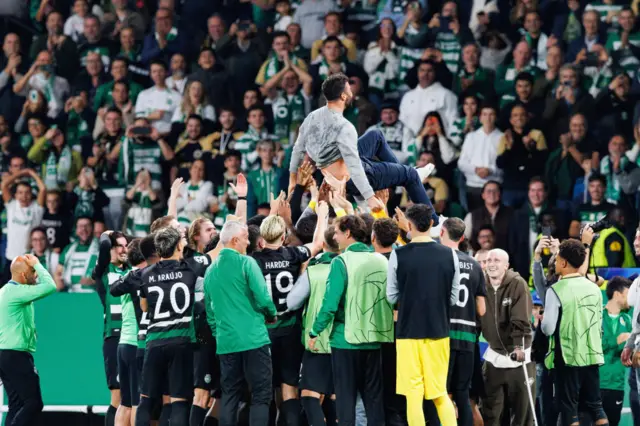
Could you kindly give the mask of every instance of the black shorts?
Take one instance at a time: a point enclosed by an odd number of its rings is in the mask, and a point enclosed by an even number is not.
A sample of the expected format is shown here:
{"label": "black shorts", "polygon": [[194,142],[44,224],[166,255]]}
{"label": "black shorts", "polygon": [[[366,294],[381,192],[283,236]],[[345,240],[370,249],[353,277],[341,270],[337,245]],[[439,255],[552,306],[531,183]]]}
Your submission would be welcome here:
{"label": "black shorts", "polygon": [[142,393],[152,398],[159,398],[164,394],[165,384],[168,379],[168,395],[174,398],[183,398],[189,400],[193,397],[193,345],[186,343],[182,344],[170,344],[159,346],[146,347],[142,379]]}
{"label": "black shorts", "polygon": [[279,329],[277,333],[273,333],[270,329],[271,345],[271,351],[273,370],[272,384],[274,388],[284,384],[297,387],[300,379],[300,368],[304,351],[302,343],[301,327],[297,326],[292,326],[284,333]]}
{"label": "black shorts", "polygon": [[119,341],[119,337],[109,337],[104,339],[103,344],[103,355],[105,372],[108,388],[111,390],[120,389],[120,384],[118,378],[118,356],[117,356]]}
{"label": "black shorts", "polygon": [[125,407],[130,407],[139,405],[139,400],[140,394],[138,368],[137,350],[137,346],[126,344],[122,344],[118,346],[118,372],[121,388],[121,404]]}
{"label": "black shorts", "polygon": [[451,350],[448,369],[447,382],[447,387],[448,393],[452,394],[456,391],[468,391],[470,390],[474,369],[474,359],[475,353],[469,351]]}
{"label": "black shorts", "polygon": [[219,390],[220,386],[220,372],[219,361],[216,352],[216,346],[215,341],[210,344],[198,344],[194,351],[194,388],[204,389],[211,391]]}
{"label": "black shorts", "polygon": [[477,341],[475,345],[474,362],[474,366],[472,376],[470,392],[470,398],[478,403],[480,399],[486,397],[486,392],[484,383],[484,379],[482,371],[483,369],[483,362],[480,353],[480,346]]}
{"label": "black shorts", "polygon": [[334,393],[331,354],[319,354],[310,352],[305,349],[302,362],[300,385],[300,389],[312,391],[325,395],[330,395]]}
{"label": "black shorts", "polygon": [[142,378],[144,362],[145,354],[145,348],[137,348],[136,355],[136,362],[138,374],[139,393],[142,393]]}

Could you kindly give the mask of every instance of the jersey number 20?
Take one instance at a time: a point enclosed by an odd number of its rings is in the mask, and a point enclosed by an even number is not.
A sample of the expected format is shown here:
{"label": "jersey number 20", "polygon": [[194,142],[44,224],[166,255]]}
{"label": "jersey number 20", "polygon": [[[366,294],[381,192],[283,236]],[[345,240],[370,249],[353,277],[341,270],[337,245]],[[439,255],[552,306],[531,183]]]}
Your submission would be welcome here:
{"label": "jersey number 20", "polygon": [[[173,284],[170,290],[169,296],[173,312],[179,314],[183,314],[187,309],[190,303],[190,294],[188,286],[182,282],[178,282]],[[169,318],[171,314],[169,311],[161,312],[162,303],[165,296],[164,290],[158,286],[153,286],[148,288],[148,292],[153,292],[158,294],[158,298],[155,306],[154,319],[164,319]],[[178,290],[184,293],[184,306],[178,306],[178,302],[176,296]]]}

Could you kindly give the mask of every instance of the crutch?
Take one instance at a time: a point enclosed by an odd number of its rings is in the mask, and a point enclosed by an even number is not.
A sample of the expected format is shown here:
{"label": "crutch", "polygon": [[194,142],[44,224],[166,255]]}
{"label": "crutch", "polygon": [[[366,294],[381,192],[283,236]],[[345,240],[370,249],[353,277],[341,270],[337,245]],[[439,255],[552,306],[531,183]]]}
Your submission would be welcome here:
{"label": "crutch", "polygon": [[[521,363],[524,372],[525,382],[527,390],[530,406],[534,422],[534,426],[538,426],[536,415],[535,406],[529,381],[529,377],[526,365],[526,360]],[[524,351],[525,345],[524,336],[523,338],[523,343],[522,347]]]}

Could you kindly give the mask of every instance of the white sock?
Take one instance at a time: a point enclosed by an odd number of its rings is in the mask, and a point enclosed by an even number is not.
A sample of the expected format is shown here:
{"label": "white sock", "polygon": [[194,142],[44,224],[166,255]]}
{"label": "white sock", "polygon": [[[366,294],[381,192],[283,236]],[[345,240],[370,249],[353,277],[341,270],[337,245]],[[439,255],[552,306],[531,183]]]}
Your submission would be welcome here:
{"label": "white sock", "polygon": [[425,181],[431,174],[435,168],[434,164],[430,163],[425,166],[420,168],[415,168],[418,173],[422,182],[424,183]]}

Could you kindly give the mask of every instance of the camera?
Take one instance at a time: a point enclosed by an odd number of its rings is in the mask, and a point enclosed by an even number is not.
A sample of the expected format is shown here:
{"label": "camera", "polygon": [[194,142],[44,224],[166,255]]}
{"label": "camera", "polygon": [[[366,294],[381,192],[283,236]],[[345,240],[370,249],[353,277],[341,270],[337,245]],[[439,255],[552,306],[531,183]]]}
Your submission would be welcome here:
{"label": "camera", "polygon": [[590,226],[595,233],[600,232],[605,229],[612,227],[613,225],[611,221],[608,217],[608,215],[606,215],[606,216],[594,223],[590,225]]}
{"label": "camera", "polygon": [[513,361],[517,361],[518,360],[517,358],[517,354],[515,353],[511,353],[510,355],[510,359]]}

